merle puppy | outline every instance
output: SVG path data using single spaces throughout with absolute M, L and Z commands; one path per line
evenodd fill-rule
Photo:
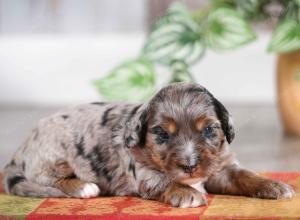
M 148 102 L 141 105 L 137 104 L 98 102 L 67 109 L 40 121 L 31 134 L 15 154 L 12 160 L 5 168 L 4 181 L 6 192 L 14 195 L 38 197 L 66 197 L 87 198 L 105 195 L 127 196 L 137 196 L 147 199 L 153 199 L 179 207 L 195 207 L 207 204 L 206 192 L 221 194 L 240 195 L 268 199 L 291 198 L 294 193 L 292 188 L 286 184 L 262 177 L 239 166 L 238 162 L 230 152 L 229 145 L 234 137 L 234 129 L 228 113 L 224 106 L 210 93 L 202 86 L 190 83 L 178 83 L 166 87 L 161 90 Z

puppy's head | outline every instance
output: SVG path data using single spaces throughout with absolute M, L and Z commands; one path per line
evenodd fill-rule
M 139 110 L 139 112 L 130 124 L 130 131 L 125 134 L 127 146 L 131 148 L 134 153 L 138 154 L 138 158 L 148 164 L 166 173 L 172 178 L 177 180 L 195 178 L 205 177 L 213 171 L 224 149 L 224 142 L 231 143 L 234 137 L 234 130 L 228 113 L 224 106 L 208 92 L 205 88 L 193 83 L 177 83 L 166 87 L 161 90 L 146 104 Z

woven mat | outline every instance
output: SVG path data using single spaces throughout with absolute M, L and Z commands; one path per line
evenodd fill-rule
M 118 219 L 147 220 L 168 220 L 185 219 L 189 220 L 204 219 L 296 219 L 300 220 L 300 173 L 262 173 L 263 176 L 267 176 L 288 183 L 293 186 L 297 193 L 295 197 L 291 200 L 263 200 L 243 197 L 215 195 L 209 195 L 209 205 L 204 207 L 180 209 L 181 208 L 173 208 L 168 205 L 153 201 L 149 201 L 131 197 L 108 197 L 88 199 L 48 199 L 26 198 L 6 195 L 3 191 L 3 187 L 0 185 L 0 219 L 62 219 L 66 220 L 70 219 L 87 219 L 91 220 L 98 219 L 107 219 L 114 220 Z

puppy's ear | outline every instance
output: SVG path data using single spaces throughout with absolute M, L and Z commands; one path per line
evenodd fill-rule
M 234 131 L 232 119 L 227 110 L 222 103 L 219 102 L 215 97 L 210 94 L 212 98 L 213 106 L 214 104 L 215 111 L 219 120 L 220 120 L 222 129 L 226 137 L 228 143 L 230 144 L 233 140 L 235 136 L 235 131 Z
M 125 124 L 124 138 L 125 146 L 129 148 L 133 147 L 137 145 L 141 146 L 141 147 L 145 145 L 145 142 L 148 124 L 148 108 L 146 104 L 140 106 L 132 116 Z

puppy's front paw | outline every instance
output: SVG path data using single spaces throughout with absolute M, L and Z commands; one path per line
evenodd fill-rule
M 291 186 L 287 185 L 287 184 L 272 180 L 268 179 L 264 181 L 260 188 L 258 188 L 256 193 L 254 196 L 259 198 L 268 199 L 287 199 L 292 198 L 295 193 Z
M 198 207 L 202 205 L 207 205 L 207 200 L 204 194 L 188 186 L 179 184 L 176 184 L 167 189 L 165 193 L 162 196 L 162 202 L 167 203 L 175 207 L 185 208 Z
M 85 183 L 82 188 L 79 192 L 80 198 L 89 198 L 96 197 L 98 196 L 100 192 L 99 188 L 96 184 L 92 183 Z

